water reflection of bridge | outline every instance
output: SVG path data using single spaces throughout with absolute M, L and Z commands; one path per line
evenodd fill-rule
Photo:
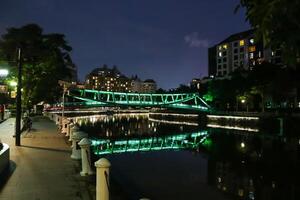
M 154 136 L 149 138 L 129 139 L 120 139 L 116 140 L 108 139 L 92 139 L 92 149 L 95 154 L 98 155 L 131 152 L 140 152 L 155 151 L 166 150 L 189 149 L 194 149 L 198 148 L 201 144 L 205 143 L 208 133 L 207 131 L 198 131 L 200 132 L 189 133 L 176 135 L 160 136 Z

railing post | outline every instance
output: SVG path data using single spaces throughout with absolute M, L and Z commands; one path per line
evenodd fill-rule
M 72 137 L 73 133 L 79 130 L 79 128 L 77 124 L 73 124 L 70 128 L 69 139 L 69 141 L 72 141 Z
M 96 200 L 109 200 L 109 169 L 111 165 L 109 161 L 105 158 L 102 158 L 95 162 L 95 167 L 97 168 L 96 177 Z
M 78 143 L 81 149 L 82 167 L 82 171 L 80 173 L 81 176 L 84 176 L 93 174 L 91 167 L 90 147 L 92 143 L 88 138 L 84 138 Z
M 55 121 L 56 125 L 59 125 L 59 115 L 57 113 L 55 116 Z
M 88 136 L 88 134 L 78 130 L 77 128 L 77 130 L 73 132 L 72 137 L 72 151 L 71 158 L 76 160 L 80 160 L 81 158 L 81 151 L 79 146 L 78 143 L 80 140 Z
M 62 118 L 62 122 L 61 133 L 66 134 L 67 134 L 68 125 L 69 121 L 67 118 Z
M 67 127 L 66 137 L 70 137 L 71 132 L 75 124 L 74 124 L 72 120 L 68 122 Z

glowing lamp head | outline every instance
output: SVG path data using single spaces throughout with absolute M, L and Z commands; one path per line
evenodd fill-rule
M 241 142 L 241 148 L 245 148 L 245 143 L 243 142 Z
M 6 69 L 0 69 L 0 77 L 6 77 L 9 73 L 10 72 Z
M 10 86 L 15 87 L 17 86 L 17 82 L 15 81 L 10 81 L 9 84 Z

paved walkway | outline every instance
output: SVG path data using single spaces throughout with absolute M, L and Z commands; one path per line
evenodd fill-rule
M 66 141 L 63 135 L 58 133 L 55 124 L 49 120 L 43 117 L 37 117 L 33 119 L 33 129 L 31 132 L 23 134 L 21 138 L 21 147 L 15 147 L 15 138 L 13 138 L 14 128 L 14 123 L 15 119 L 11 118 L 0 124 L 0 138 L 2 142 L 9 144 L 10 148 L 11 174 L 6 182 L 0 186 L 0 200 L 4 199 L 11 200 L 19 199 L 38 200 L 71 200 L 90 199 L 83 178 L 79 175 L 80 167 L 80 163 L 71 159 L 70 156 L 70 145 L 66 143 Z

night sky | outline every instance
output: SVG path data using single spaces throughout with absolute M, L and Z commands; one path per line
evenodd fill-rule
M 222 40 L 230 34 L 248 29 L 249 25 L 245 21 L 243 10 L 234 15 L 234 9 L 240 0 L 184 0 L 180 1 L 172 0 L 68 0 L 0 0 L 0 34 L 4 34 L 7 27 L 18 27 L 30 23 L 36 23 L 43 27 L 46 33 L 56 32 L 65 34 L 67 40 L 73 48 L 72 57 L 78 68 L 78 73 L 81 80 L 94 68 L 107 64 L 108 66 L 117 65 L 121 72 L 128 76 L 137 74 L 143 79 L 151 78 L 157 81 L 159 87 L 166 89 L 177 87 L 181 83 L 188 84 L 192 78 L 207 76 L 207 48 Z

